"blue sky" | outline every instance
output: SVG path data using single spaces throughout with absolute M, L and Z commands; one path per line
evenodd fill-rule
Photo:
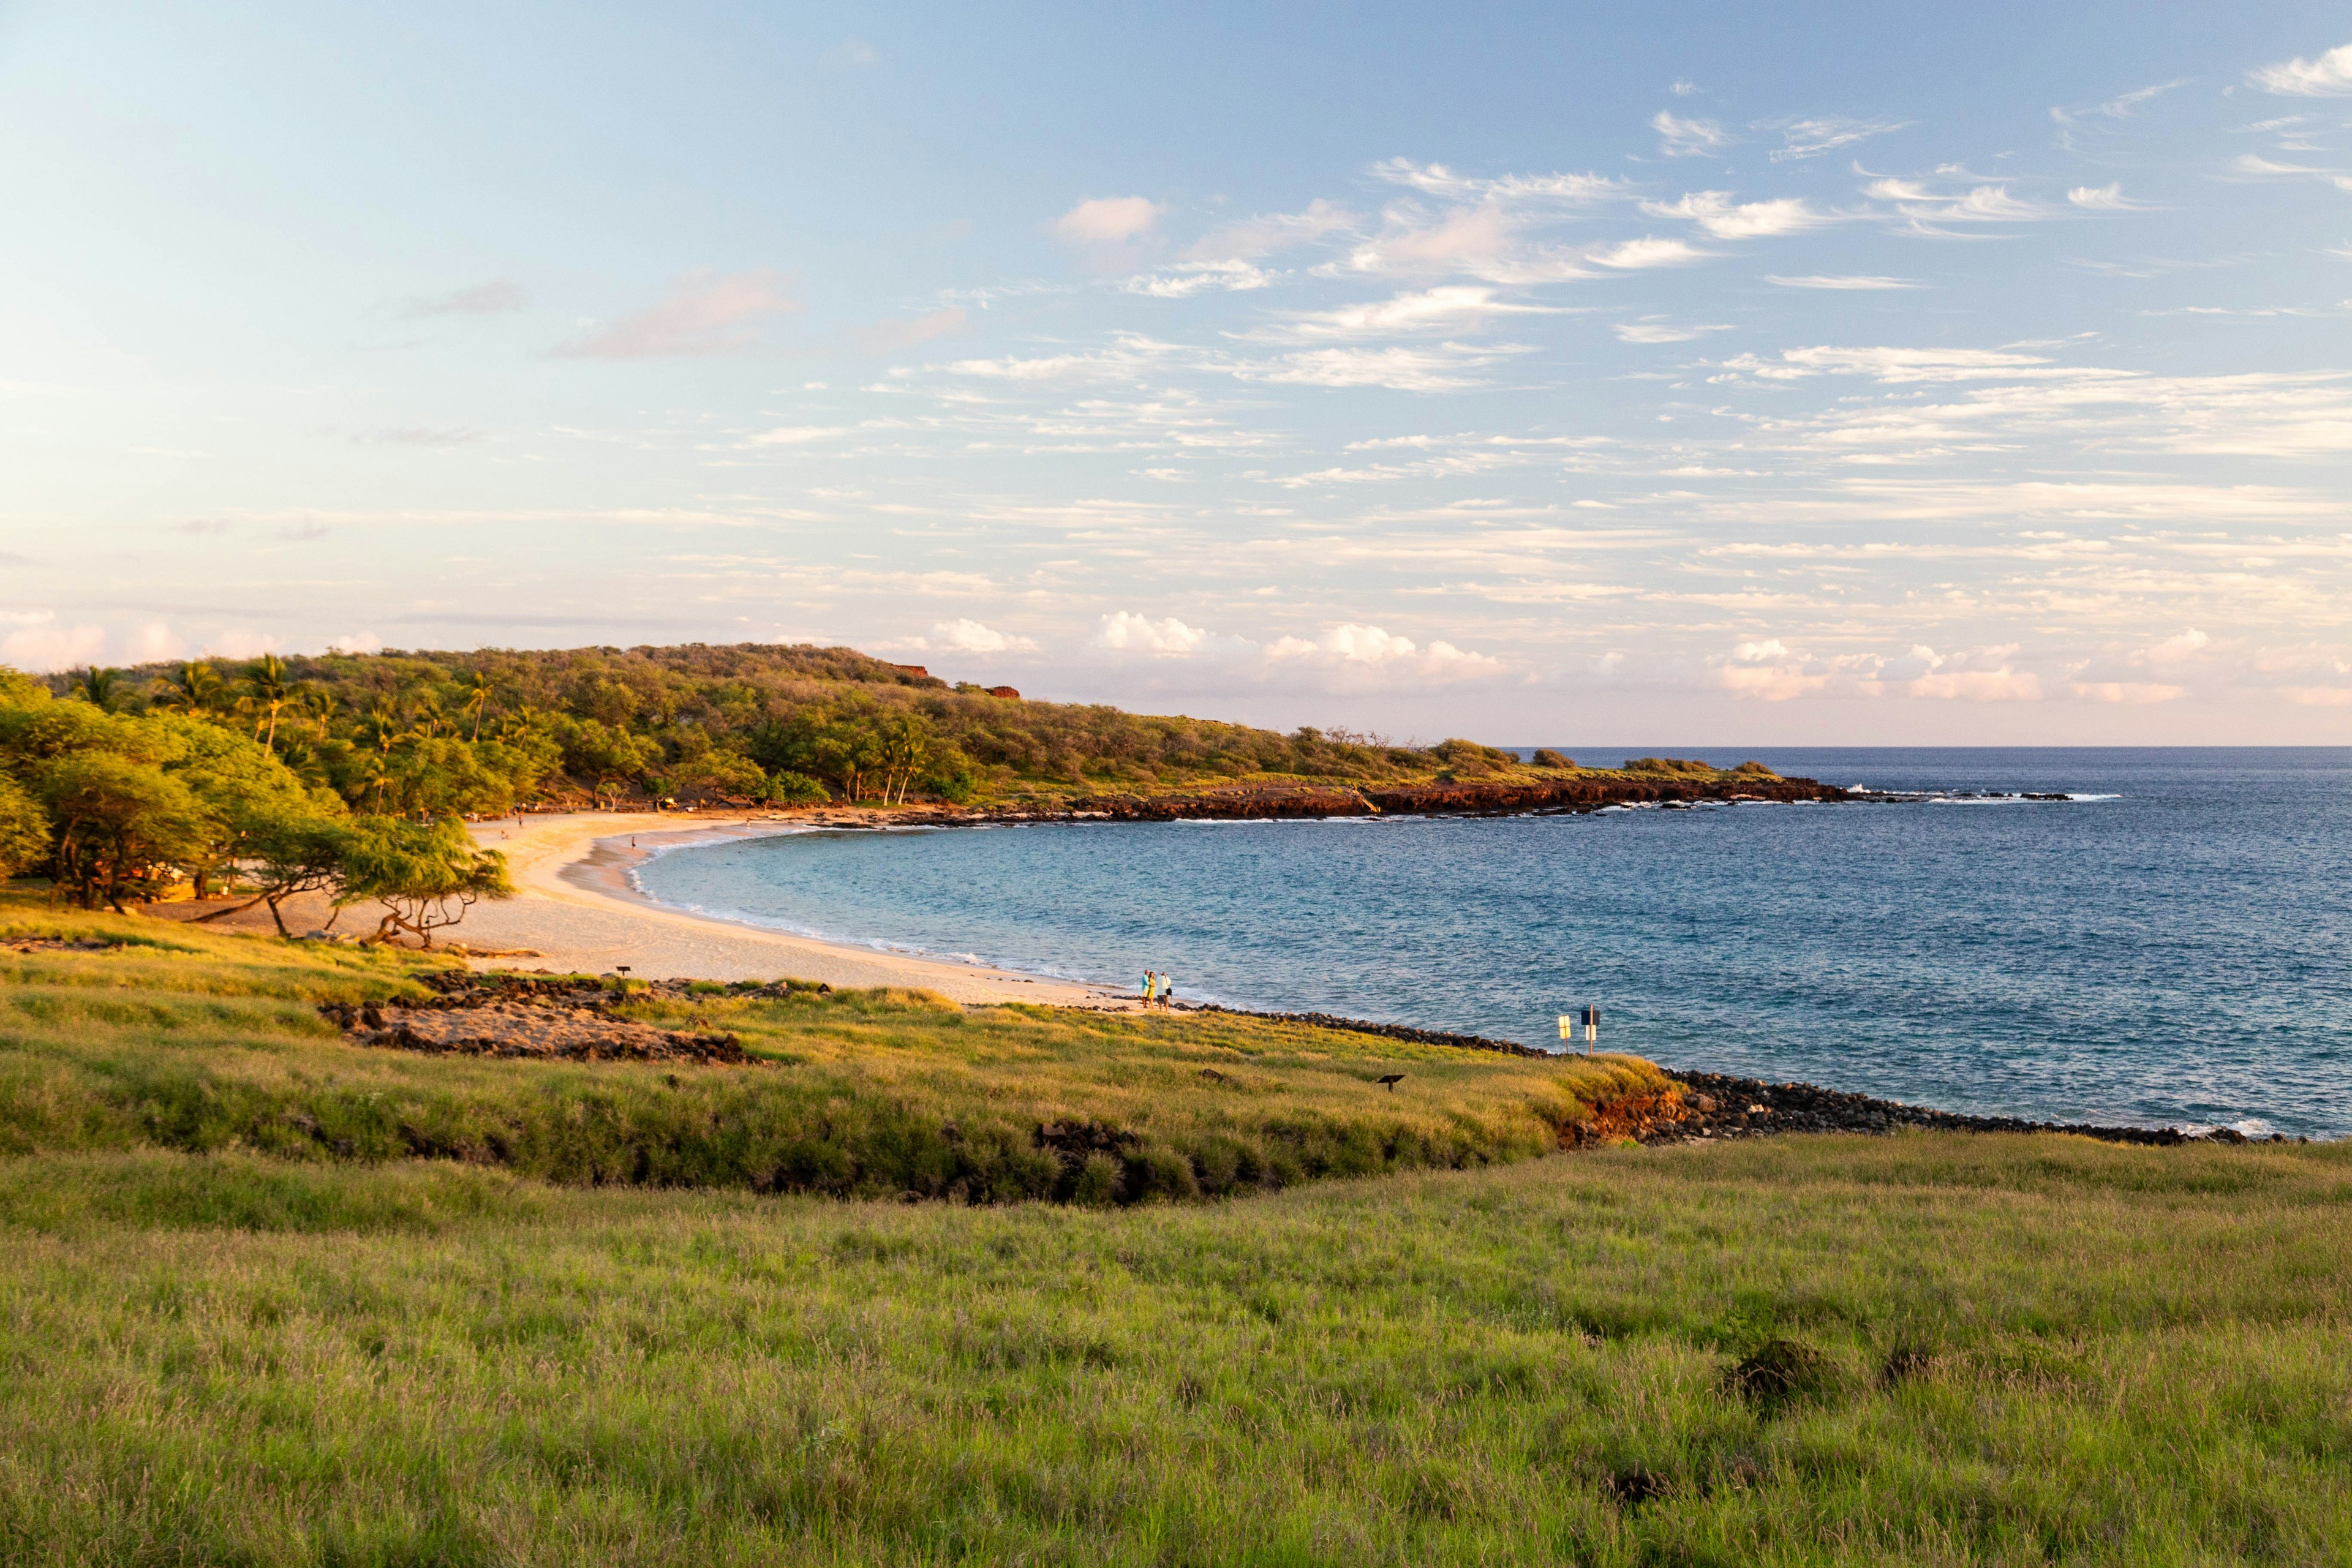
M 1255 719 L 1524 742 L 1616 735 L 1728 742 L 2352 742 L 2352 25 L 2336 6 L 2132 6 L 1195 7 L 1144 17 L 1105 7 L 120 6 L 0 8 L 1 658 L 36 668 L 215 651 L 820 639 L 1048 696 Z

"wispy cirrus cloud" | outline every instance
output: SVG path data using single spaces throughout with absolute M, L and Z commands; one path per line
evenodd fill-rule
M 1494 287 L 1478 285 L 1446 285 L 1379 300 L 1352 303 L 1320 311 L 1292 312 L 1280 320 L 1234 335 L 1248 341 L 1304 342 L 1416 335 L 1422 336 L 1478 331 L 1503 319 L 1570 313 L 1568 309 L 1504 300 Z
M 1757 128 L 1780 131 L 1784 145 L 1769 153 L 1769 161 L 1775 163 L 1813 158 L 1910 126 L 1912 121 L 1861 120 L 1837 116 L 1759 121 Z
M 1948 236 L 1956 232 L 1953 226 L 2033 222 L 2057 216 L 2057 208 L 2011 195 L 2006 183 L 1985 182 L 1960 190 L 1913 179 L 1881 176 L 1864 188 L 1870 197 L 1891 204 L 1907 221 L 1907 231 L 1922 235 Z
M 1711 237 L 1720 239 L 1760 238 L 1795 233 L 1837 221 L 1835 215 L 1818 212 L 1801 198 L 1785 197 L 1739 204 L 1726 191 L 1706 191 L 1685 194 L 1675 203 L 1643 202 L 1641 211 L 1653 217 L 1686 219 L 1697 225 Z
M 522 288 L 509 279 L 495 279 L 439 294 L 412 298 L 399 310 L 398 320 L 411 321 L 446 316 L 477 316 L 510 313 L 523 310 L 528 299 Z
M 1917 280 L 1882 275 L 1808 274 L 1804 275 L 1766 275 L 1764 280 L 1780 287 L 1822 290 L 1874 291 L 1911 289 L 1923 287 Z
M 1344 205 L 1318 197 L 1299 212 L 1264 214 L 1223 226 L 1202 237 L 1181 253 L 1187 262 L 1208 264 L 1254 260 L 1356 231 L 1363 221 Z
M 557 357 L 620 360 L 709 356 L 739 352 L 755 344 L 760 321 L 802 309 L 786 291 L 784 275 L 770 269 L 755 268 L 729 275 L 704 268 L 683 276 L 662 301 L 585 333 L 553 351 Z
M 1665 157 L 1722 156 L 1735 142 L 1716 121 L 1677 116 L 1663 110 L 1650 120 L 1650 127 L 1659 136 L 1658 152 Z

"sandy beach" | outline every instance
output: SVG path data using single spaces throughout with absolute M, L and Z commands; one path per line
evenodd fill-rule
M 926 988 L 960 1003 L 1030 1002 L 1055 1005 L 1125 1009 L 1135 1000 L 1122 993 L 945 961 L 853 947 L 677 911 L 648 901 L 630 885 L 625 873 L 656 846 L 808 830 L 813 819 L 712 817 L 698 821 L 674 814 L 580 813 L 499 819 L 472 826 L 477 842 L 505 853 L 517 893 L 511 900 L 479 903 L 438 939 L 473 952 L 472 967 L 603 973 L 625 964 L 634 977 L 730 980 L 802 978 L 849 988 L 890 985 Z M 289 900 L 286 921 L 297 933 L 323 924 L 330 911 L 322 897 Z M 216 923 L 223 930 L 272 931 L 267 910 L 257 907 Z M 365 906 L 346 910 L 337 929 L 358 932 L 373 927 Z M 152 905 L 156 916 L 184 919 L 196 910 L 190 905 Z M 856 819 L 833 812 L 823 825 L 846 826 Z

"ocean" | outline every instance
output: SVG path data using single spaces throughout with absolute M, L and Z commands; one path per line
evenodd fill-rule
M 2334 1137 L 2352 1133 L 2352 749 L 1791 749 L 1560 746 L 1587 762 L 1661 752 L 1732 763 L 1757 754 L 1784 773 L 1922 795 L 1899 804 L 1613 810 L 1588 816 L 1254 823 L 1087 824 L 794 835 L 679 848 L 645 862 L 636 876 L 648 897 L 685 909 L 850 942 L 968 959 L 1027 973 L 1133 985 L 1146 967 L 1173 975 L 1179 998 L 1269 1011 L 1316 1010 L 1558 1047 L 1557 1016 L 1597 1005 L 1601 1045 L 1678 1067 L 1822 1084 L 1949 1110 Z

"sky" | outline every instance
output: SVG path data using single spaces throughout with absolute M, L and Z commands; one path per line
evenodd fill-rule
M 33 669 L 261 652 L 817 640 L 1047 698 L 1417 738 L 1541 743 L 1606 735 L 1722 744 L 2352 743 L 2352 18 L 2320 4 L 962 6 L 110 4 L 0 5 L 0 660 Z

